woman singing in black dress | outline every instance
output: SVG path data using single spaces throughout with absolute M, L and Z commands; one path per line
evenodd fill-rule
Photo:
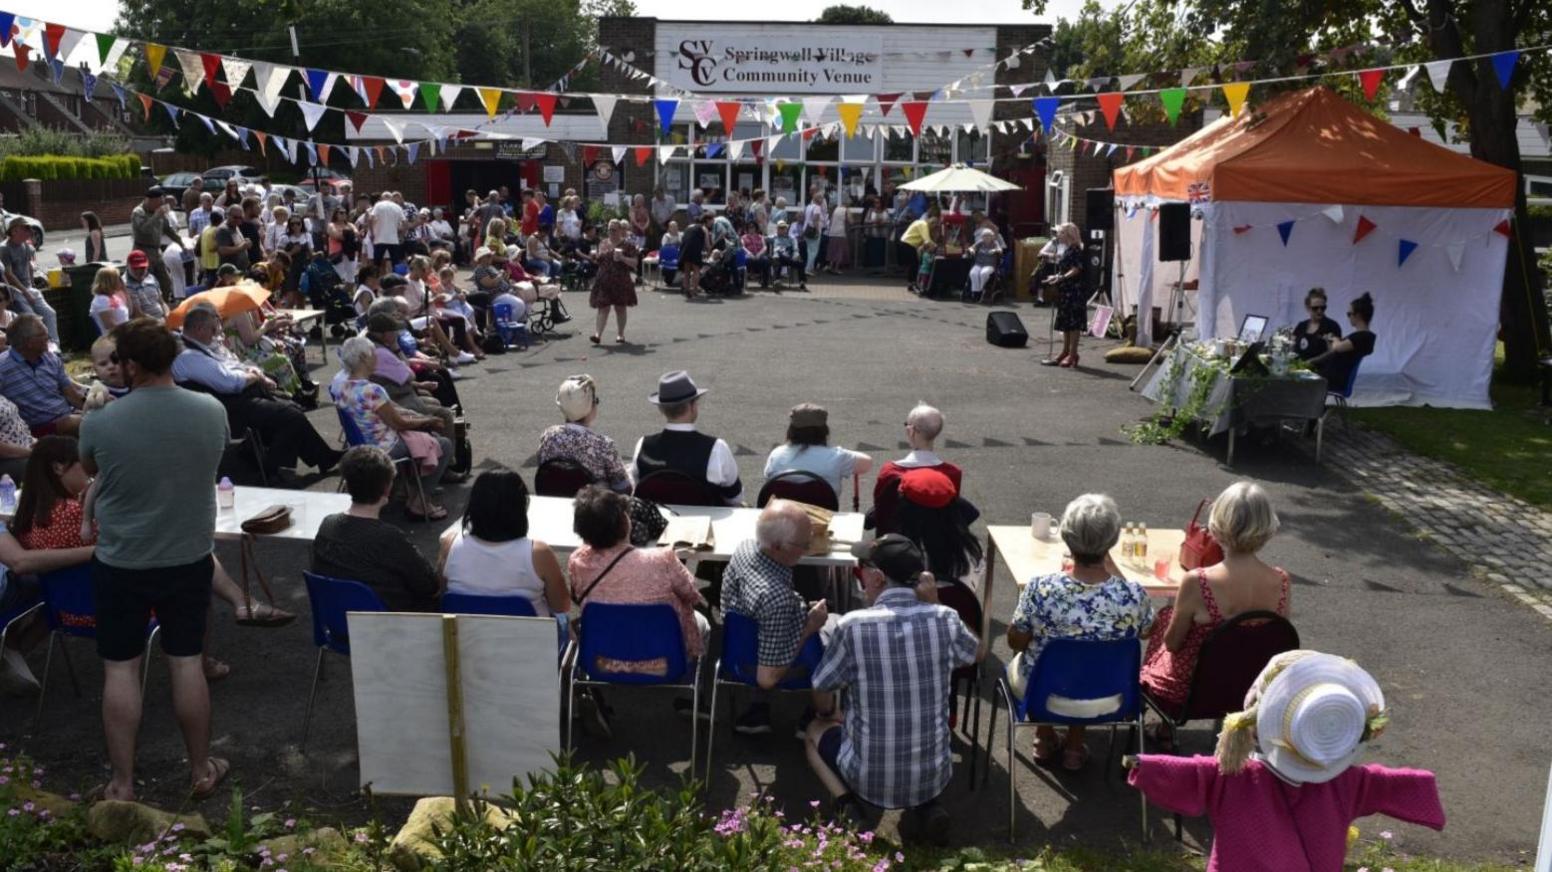
M 1058 297 L 1056 302 L 1055 329 L 1063 334 L 1063 351 L 1058 357 L 1041 360 L 1042 365 L 1051 366 L 1076 367 L 1079 357 L 1078 347 L 1081 334 L 1086 325 L 1086 300 L 1083 282 L 1083 247 L 1076 225 L 1069 223 L 1061 226 L 1057 232 L 1057 240 L 1065 246 L 1058 259 L 1054 275 L 1045 281 L 1057 287 Z
M 1295 354 L 1299 359 L 1308 361 L 1324 353 L 1331 338 L 1341 338 L 1341 330 L 1338 323 L 1326 316 L 1327 306 L 1327 296 L 1324 288 L 1316 287 L 1307 292 L 1305 304 L 1309 317 L 1296 325 L 1293 332 Z
M 1349 382 L 1361 359 L 1372 353 L 1375 347 L 1376 335 L 1369 329 L 1374 310 L 1373 300 L 1366 292 L 1350 304 L 1347 315 L 1353 329 L 1346 338 L 1328 337 L 1328 347 L 1324 352 L 1310 360 L 1311 368 L 1326 378 L 1328 390 L 1347 396 L 1351 387 Z

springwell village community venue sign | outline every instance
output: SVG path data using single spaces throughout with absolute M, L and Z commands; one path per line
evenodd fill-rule
M 804 34 L 696 34 L 689 28 L 670 44 L 676 48 L 674 63 L 668 66 L 666 78 L 671 85 L 689 91 L 769 91 L 773 89 L 801 93 L 832 93 L 843 90 L 863 91 L 883 85 L 881 36 L 827 35 L 819 28 Z

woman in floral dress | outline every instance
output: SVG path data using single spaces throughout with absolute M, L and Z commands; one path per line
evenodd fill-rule
M 627 222 L 612 219 L 608 225 L 608 238 L 600 242 L 596 257 L 598 268 L 590 296 L 590 305 L 597 310 L 595 330 L 589 341 L 598 345 L 607 323 L 610 307 L 614 309 L 617 325 L 616 344 L 626 344 L 624 335 L 627 319 L 627 307 L 638 305 L 634 282 L 634 272 L 639 259 L 639 248 L 626 239 Z
M 1023 697 L 1045 642 L 1055 638 L 1099 641 L 1141 637 L 1149 632 L 1154 618 L 1148 595 L 1140 585 L 1121 576 L 1107 554 L 1120 538 L 1121 518 L 1115 502 L 1108 496 L 1088 493 L 1069 502 L 1061 520 L 1061 535 L 1071 555 L 1071 569 L 1030 580 L 1022 591 L 1007 632 L 1008 644 L 1018 654 L 1006 669 L 1010 688 L 1018 699 Z M 1062 768 L 1073 771 L 1080 770 L 1088 759 L 1083 726 L 1069 727 L 1060 746 L 1053 727 L 1039 726 L 1033 755 L 1040 764 L 1054 763 L 1060 751 Z

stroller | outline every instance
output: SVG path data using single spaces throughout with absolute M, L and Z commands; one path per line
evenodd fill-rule
M 356 318 L 356 313 L 348 291 L 333 265 L 322 252 L 317 252 L 304 269 L 299 280 L 298 287 L 313 307 L 324 311 L 324 321 L 333 337 L 337 339 L 350 333 Z

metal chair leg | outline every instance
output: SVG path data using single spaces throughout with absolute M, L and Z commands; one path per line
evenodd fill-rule
M 40 689 L 32 727 L 32 731 L 36 733 L 41 719 L 50 673 L 53 653 L 58 636 L 57 632 L 50 632 L 46 653 L 43 673 L 40 679 Z
M 974 698 L 974 711 L 972 731 L 972 737 L 974 741 L 973 750 L 979 747 L 980 733 L 979 729 L 982 704 L 982 696 L 980 692 L 981 664 L 977 664 L 975 678 L 973 686 Z M 975 790 L 975 756 L 972 752 L 971 765 L 971 789 Z M 989 759 L 986 764 L 989 766 Z
M 719 688 L 720 658 L 714 664 L 711 682 L 711 695 L 708 708 L 711 718 L 708 734 L 705 770 L 708 782 L 712 768 L 712 759 L 715 736 L 714 721 Z M 691 714 L 693 718 L 698 720 L 698 711 Z
M 694 779 L 698 752 L 698 739 L 700 731 L 698 702 L 705 658 L 703 656 L 696 659 L 695 667 L 692 673 L 694 684 L 692 692 L 691 731 L 691 748 L 689 762 L 689 774 L 692 780 Z
M 1011 844 L 1015 839 L 1016 812 L 1017 808 L 1016 795 L 1016 760 L 1014 747 L 1016 730 L 1013 716 L 1014 710 L 1010 699 L 1004 699 L 1008 706 L 1008 721 L 1006 749 L 1007 753 L 1009 784 L 1008 790 L 1009 806 L 1009 823 L 1008 839 Z M 1006 685 L 999 683 L 1000 693 Z
M 1145 735 L 1144 722 L 1145 706 L 1139 710 L 1135 728 L 1137 736 L 1137 751 L 1139 756 L 1143 755 L 1145 748 Z M 1141 816 L 1142 838 L 1144 842 L 1148 841 L 1149 833 L 1147 823 L 1147 802 L 1146 795 L 1139 791 L 1141 799 Z
M 310 730 L 310 722 L 313 712 L 317 688 L 322 675 L 324 656 L 327 649 L 323 647 L 319 647 L 313 679 L 304 716 L 303 732 L 299 747 L 299 753 L 304 754 Z
M 992 762 L 991 758 L 994 741 L 998 707 L 1000 700 L 1000 692 L 999 688 L 994 688 L 988 720 L 987 742 L 985 747 L 982 774 L 982 787 L 989 781 Z
M 412 473 L 412 477 L 419 497 L 422 510 L 422 522 L 431 523 L 428 506 L 428 500 L 418 463 L 412 457 L 408 464 Z

